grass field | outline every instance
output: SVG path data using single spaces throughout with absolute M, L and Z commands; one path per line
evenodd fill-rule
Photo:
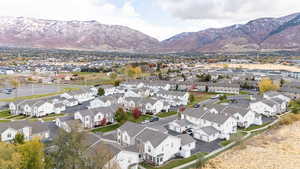
M 117 123 L 115 124 L 114 124 L 107 126 L 99 128 L 93 129 L 92 132 L 104 132 L 102 133 L 109 132 L 115 130 L 121 126 L 122 126 L 122 123 Z
M 153 117 L 150 115 L 142 115 L 137 119 L 134 118 L 132 114 L 133 113 L 128 112 L 128 121 L 130 121 L 136 123 L 140 123 L 146 120 L 149 120 Z
M 192 107 L 193 106 L 198 103 L 208 99 L 212 97 L 213 96 L 215 95 L 210 93 L 194 92 L 190 92 L 190 94 L 194 95 L 194 99 L 195 97 L 194 101 L 189 103 L 188 106 Z
M 1 111 L 0 114 L 0 118 L 4 118 L 10 116 L 11 114 L 10 115 L 10 110 L 4 110 L 6 111 Z
M 159 113 L 155 116 L 159 116 L 157 117 L 163 118 L 175 115 L 178 113 L 176 112 L 161 112 Z

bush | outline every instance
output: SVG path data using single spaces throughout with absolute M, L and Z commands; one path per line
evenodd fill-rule
M 121 108 L 119 108 L 116 112 L 115 117 L 116 121 L 120 122 L 124 122 L 127 121 L 128 117 L 126 112 Z
M 98 91 L 98 96 L 102 96 L 106 93 L 105 92 L 103 88 L 99 88 Z
M 142 112 L 137 108 L 136 107 L 133 111 L 133 116 L 136 120 L 137 119 L 142 115 Z

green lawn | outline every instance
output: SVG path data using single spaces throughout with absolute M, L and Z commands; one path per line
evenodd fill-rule
M 114 124 L 107 126 L 99 128 L 93 129 L 92 132 L 104 132 L 102 133 L 109 132 L 115 130 L 121 126 L 122 126 L 123 123 L 117 123 L 115 124 Z
M 247 95 L 252 93 L 245 91 L 240 91 L 240 95 Z
M 186 158 L 174 160 L 171 161 L 166 164 L 159 167 L 155 167 L 149 164 L 143 163 L 142 162 L 142 166 L 148 169 L 171 169 L 176 167 L 187 163 L 195 160 L 201 158 L 207 154 L 207 153 L 202 152 L 197 154 L 196 154 L 188 158 Z
M 229 140 L 225 140 L 219 143 L 219 145 L 224 146 L 225 146 L 235 141 L 238 141 L 239 140 L 246 135 L 246 133 L 241 131 L 237 131 L 237 132 L 231 135 Z
M 6 111 L 1 111 L 0 114 L 0 118 L 2 118 L 7 117 L 11 115 L 10 112 L 10 110 L 4 110 Z
M 214 94 L 207 93 L 195 92 L 190 92 L 190 94 L 193 94 L 195 99 L 194 100 L 194 101 L 189 103 L 188 106 L 192 107 L 193 106 L 198 103 L 211 98 Z
M 0 120 L 0 123 L 10 122 L 10 120 Z
M 252 125 L 249 127 L 245 129 L 242 130 L 244 131 L 249 131 L 253 130 L 264 127 L 265 126 L 271 123 L 269 122 L 261 125 Z
M 130 121 L 136 123 L 140 123 L 146 120 L 149 120 L 153 117 L 150 115 L 142 115 L 137 119 L 134 118 L 132 114 L 133 113 L 128 112 L 128 121 Z
M 157 117 L 163 118 L 175 115 L 178 113 L 176 112 L 161 112 L 159 113 L 155 116 L 159 116 Z
M 23 117 L 23 115 L 13 115 L 6 117 L 6 119 L 14 119 Z

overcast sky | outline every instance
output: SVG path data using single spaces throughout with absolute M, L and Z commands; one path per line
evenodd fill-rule
M 297 0 L 0 0 L 0 16 L 18 16 L 31 17 L 45 19 L 68 20 L 96 20 L 104 24 L 115 24 L 128 26 L 138 30 L 156 38 L 162 40 L 181 32 L 197 31 L 212 27 L 221 27 L 236 24 L 245 23 L 252 19 L 263 17 L 277 17 L 291 14 L 296 12 L 300 12 L 300 2 Z

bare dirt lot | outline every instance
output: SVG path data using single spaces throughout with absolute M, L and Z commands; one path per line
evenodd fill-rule
M 209 161 L 205 169 L 300 169 L 300 123 L 299 121 L 287 126 L 283 126 L 279 128 L 268 131 L 258 136 L 253 137 L 240 146 L 238 146 L 228 151 L 216 158 Z

